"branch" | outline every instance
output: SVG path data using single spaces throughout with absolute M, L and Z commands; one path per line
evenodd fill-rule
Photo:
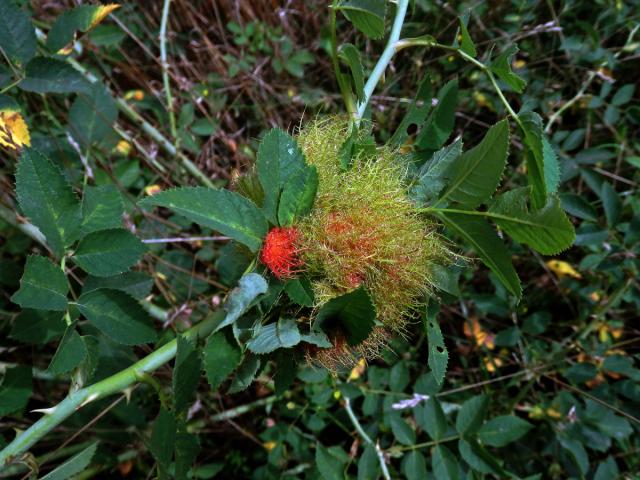
M 168 21 L 171 0 L 164 0 L 159 37 L 160 35 L 160 44 L 162 76 L 167 102 L 167 107 L 170 123 L 170 130 L 173 138 L 177 143 L 177 134 L 175 117 L 173 105 L 173 99 L 170 84 L 168 70 L 169 66 L 167 62 L 166 41 L 166 33 Z
M 384 73 L 388 65 L 396 52 L 395 44 L 399 40 L 401 31 L 406 14 L 409 0 L 398 0 L 397 5 L 396 14 L 389 38 L 387 44 L 366 83 L 364 87 L 364 98 L 358 105 L 356 116 L 356 122 L 361 120 L 371 96 L 380 79 Z
M 378 443 L 374 443 L 373 441 L 364 430 L 351 408 L 349 399 L 345 397 L 345 409 L 350 419 L 356 430 L 365 442 L 374 448 L 377 455 L 383 476 L 386 480 L 390 480 L 391 478 L 388 470 L 383 452 Z

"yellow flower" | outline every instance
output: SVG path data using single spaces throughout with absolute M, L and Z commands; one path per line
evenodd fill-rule
M 581 279 L 582 275 L 578 272 L 567 262 L 559 260 L 550 260 L 545 263 L 554 273 L 560 277 L 569 276 L 577 279 Z
M 30 136 L 28 128 L 20 112 L 12 108 L 8 108 L 0 111 L 0 145 L 16 150 L 24 146 L 30 146 Z
M 273 441 L 263 442 L 263 446 L 267 451 L 271 451 L 277 446 L 277 442 Z

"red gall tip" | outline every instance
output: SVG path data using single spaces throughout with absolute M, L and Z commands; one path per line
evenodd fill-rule
M 279 279 L 290 278 L 296 274 L 303 263 L 298 256 L 299 249 L 297 244 L 299 239 L 300 233 L 295 227 L 274 227 L 268 233 L 264 241 L 264 245 L 260 254 L 260 261 L 267 266 L 274 275 Z

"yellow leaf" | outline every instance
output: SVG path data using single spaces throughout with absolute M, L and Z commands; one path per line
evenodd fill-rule
M 467 337 L 475 339 L 476 347 L 484 346 L 491 350 L 495 348 L 494 338 L 493 334 L 484 330 L 476 317 L 471 317 L 468 321 L 464 323 L 463 328 L 464 333 Z
M 552 408 L 547 408 L 545 413 L 546 413 L 547 416 L 556 420 L 561 418 L 562 416 L 562 414 L 558 411 Z
M 270 451 L 274 449 L 276 447 L 277 443 L 278 442 L 272 441 L 268 441 L 264 443 L 263 442 L 263 447 L 268 451 Z
M 112 12 L 121 7 L 119 4 L 110 4 L 104 5 L 99 7 L 94 14 L 89 27 L 88 30 L 92 29 L 100 23 Z
M 0 111 L 0 145 L 14 149 L 18 149 L 25 145 L 30 147 L 30 136 L 28 128 L 24 119 L 19 111 L 14 109 L 10 108 Z
M 147 186 L 144 188 L 145 194 L 146 194 L 150 196 L 160 192 L 162 190 L 160 186 L 156 184 L 151 185 Z
M 137 101 L 141 101 L 144 99 L 145 95 L 144 91 L 137 89 L 139 90 L 131 90 L 125 93 L 125 99 L 128 100 L 133 99 Z
M 116 146 L 115 150 L 122 155 L 127 156 L 128 156 L 131 151 L 131 144 L 124 140 L 120 140 Z
M 352 369 L 348 378 L 349 381 L 355 380 L 361 377 L 364 372 L 366 368 L 366 363 L 364 359 L 360 359 L 357 365 Z
M 581 274 L 574 269 L 570 264 L 564 261 L 556 260 L 550 260 L 545 263 L 554 273 L 560 277 L 569 276 L 578 279 L 582 278 Z
M 526 66 L 526 62 L 524 60 L 520 59 L 513 61 L 513 67 L 516 69 L 521 69 L 525 67 Z

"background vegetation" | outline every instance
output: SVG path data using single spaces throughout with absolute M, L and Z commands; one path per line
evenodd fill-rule
M 561 167 L 560 199 L 578 232 L 574 248 L 549 259 L 515 243 L 508 244 L 525 293 L 518 303 L 492 273 L 475 265 L 458 271 L 460 282 L 442 294 L 439 320 L 450 355 L 445 384 L 437 386 L 427 366 L 427 336 L 419 322 L 406 338 L 396 338 L 380 359 L 336 376 L 303 365 L 286 391 L 275 391 L 273 370 L 267 365 L 248 389 L 236 378 L 214 392 L 203 379 L 186 414 L 185 431 L 199 436 L 194 465 L 189 474 L 195 478 L 375 478 L 381 474 L 375 444 L 387 458 L 391 478 L 640 478 L 640 410 L 638 245 L 640 241 L 640 104 L 636 90 L 640 44 L 638 3 L 620 1 L 518 1 L 446 3 L 416 0 L 410 9 L 403 36 L 431 35 L 449 44 L 457 34 L 459 16 L 469 11 L 468 31 L 479 52 L 517 42 L 520 50 L 510 64 L 528 84 L 523 96 L 505 89 L 510 103 L 539 111 Z M 239 277 L 229 250 L 211 231 L 193 229 L 196 240 L 184 240 L 189 223 L 177 216 L 162 218 L 140 210 L 136 201 L 160 189 L 206 182 L 225 187 L 255 162 L 258 138 L 271 127 L 290 129 L 319 115 L 345 112 L 330 58 L 329 4 L 316 2 L 174 1 L 166 21 L 166 70 L 159 49 L 163 2 L 128 2 L 75 44 L 69 60 L 105 82 L 111 95 L 92 90 L 75 96 L 62 87 L 54 94 L 11 90 L 15 78 L 7 62 L 0 61 L 0 91 L 17 97 L 31 130 L 31 143 L 55 161 L 72 185 L 114 185 L 123 201 L 127 227 L 147 242 L 148 251 L 126 285 L 132 295 L 162 308 L 153 312 L 167 339 L 218 305 Z M 48 318 L 29 318 L 11 302 L 29 255 L 47 252 L 17 210 L 14 190 L 16 153 L 7 147 L 0 152 L 0 340 L 0 368 L 6 374 L 0 388 L 0 448 L 41 416 L 33 411 L 62 401 L 69 389 L 68 368 L 51 362 L 65 327 Z M 24 462 L 0 474 L 19 478 L 38 466 L 41 475 L 99 440 L 98 447 L 80 478 L 144 478 L 153 475 L 165 441 L 157 399 L 172 382 L 172 366 L 166 366 L 126 394 L 89 404 L 35 446 Z M 391 138 L 427 71 L 436 91 L 458 76 L 459 86 L 450 141 L 461 135 L 466 145 L 476 145 L 489 127 L 505 117 L 504 107 L 487 77 L 462 60 L 441 50 L 413 48 L 399 52 L 370 102 L 375 135 L 381 143 Z M 97 380 L 123 368 L 152 350 L 100 341 L 101 360 L 88 375 Z M 340 39 L 358 46 L 366 71 L 373 67 L 385 42 L 368 39 L 338 16 Z M 42 31 L 48 31 L 57 16 L 75 2 L 19 2 Z M 512 128 L 510 170 L 500 188 L 504 190 L 526 184 L 522 137 Z M 479 451 L 466 438 L 479 438 L 485 447 Z M 167 111 L 167 82 L 172 96 L 173 112 Z M 19 404 L 6 401 L 22 392 Z M 179 467 L 168 462 L 169 475 Z

